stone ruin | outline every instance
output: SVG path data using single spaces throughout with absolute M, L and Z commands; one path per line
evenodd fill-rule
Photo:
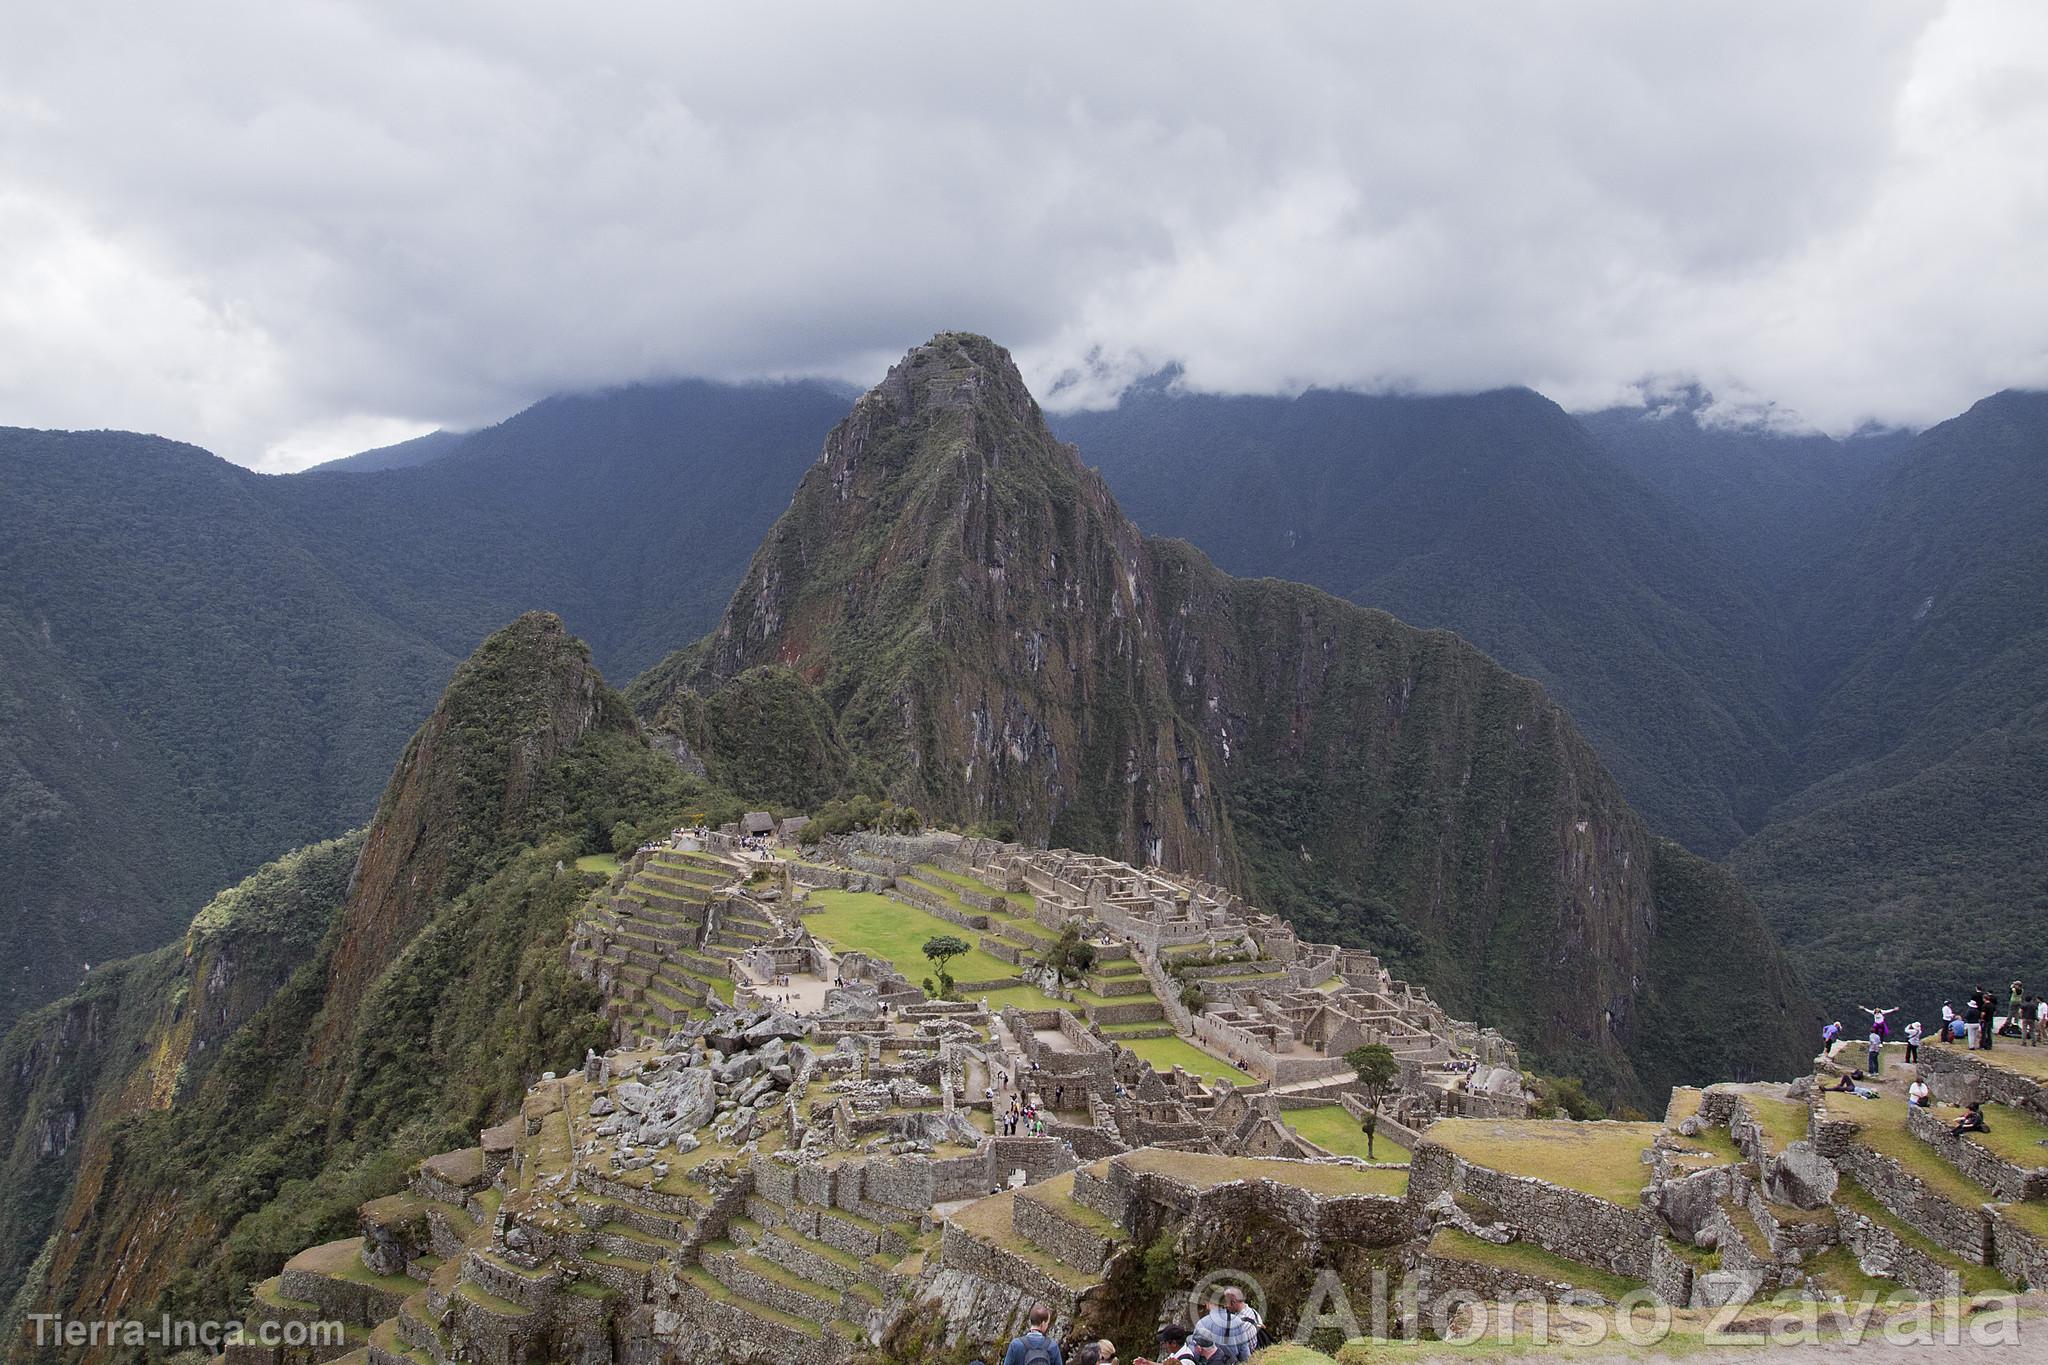
M 404 1191 L 362 1206 L 362 1236 L 307 1250 L 254 1292 L 252 1319 L 342 1318 L 374 1365 L 538 1360 L 842 1363 L 873 1343 L 901 1313 L 924 1307 L 958 1343 L 999 1344 L 1037 1299 L 1053 1303 L 1061 1330 L 1095 1323 L 1118 1261 L 1165 1238 L 1182 1266 L 1228 1262 L 1287 1285 L 1304 1265 L 1352 1266 L 1348 1289 L 1363 1302 L 1365 1264 L 1394 1265 L 1417 1291 L 1604 1301 L 1633 1286 L 1671 1304 L 1708 1305 L 1749 1293 L 1839 1294 L 1846 1264 L 1924 1295 L 1956 1283 L 2048 1286 L 2048 1148 L 2035 1166 L 1950 1134 L 1940 1113 L 1907 1115 L 1908 1161 L 1874 1101 L 1824 1090 L 1834 1063 L 1791 1085 L 1678 1090 L 1663 1123 L 1589 1124 L 1530 1119 L 1512 1042 L 1449 1016 L 1366 952 L 1300 941 L 1285 924 L 1202 882 L 1082 855 L 938 835 L 909 840 L 856 836 L 773 863 L 714 834 L 644 851 L 594 894 L 572 938 L 571 963 L 607 992 L 617 1045 L 567 1076 L 544 1076 L 477 1147 L 429 1158 Z M 880 960 L 831 950 L 803 928 L 804 890 L 825 884 L 879 890 L 957 924 L 1018 975 L 975 985 L 1005 1001 L 932 1001 Z M 1377 1164 L 1331 1154 L 1289 1123 L 1305 1106 L 1363 1116 L 1342 1052 L 1374 1040 L 1395 1050 L 1402 1083 L 1379 1117 L 1379 1134 L 1413 1155 Z M 1985 1099 L 2048 1122 L 2044 1086 L 1972 1056 L 1929 1045 L 1923 1065 L 1941 1100 Z M 1148 1063 L 1138 1050 L 1148 1038 L 1173 1039 L 1247 1074 L 1243 1082 Z M 1097 951 L 1081 982 L 1036 970 L 1041 953 L 1071 923 Z M 1044 1132 L 1006 1135 L 996 1111 L 1020 1090 L 1044 1105 Z M 775 1003 L 776 980 L 801 976 L 829 983 L 800 1015 Z M 238 1343 L 227 1359 L 283 1365 L 283 1352 Z M 1548 1154 L 1561 1137 L 1607 1155 L 1560 1163 Z M 1385 1303 L 1391 1332 L 1429 1330 Z M 1032 1004 L 1031 981 L 1073 997 Z M 1984 1196 L 1959 1202 L 1949 1174 Z

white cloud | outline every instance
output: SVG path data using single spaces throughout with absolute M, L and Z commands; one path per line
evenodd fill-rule
M 906 346 L 945 326 L 981 329 L 1012 346 L 1041 390 L 1073 374 L 1068 401 L 1099 401 L 1122 378 L 1177 360 L 1194 387 L 1276 391 L 1313 383 L 1443 390 L 1527 382 L 1571 404 L 1628 395 L 1645 376 L 1687 377 L 1830 427 L 1935 421 L 1997 386 L 2048 383 L 2047 20 L 2027 3 L 1418 6 L 800 4 L 700 8 L 639 0 L 596 8 L 488 3 L 139 6 L 82 0 L 11 16 L 0 78 L 0 422 L 158 429 L 268 468 L 302 465 L 358 438 L 489 420 L 549 391 L 654 376 L 819 373 L 866 381 Z

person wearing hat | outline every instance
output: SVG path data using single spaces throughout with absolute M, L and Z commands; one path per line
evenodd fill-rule
M 1952 1002 L 1945 998 L 1942 1004 L 1942 1012 L 1941 1041 L 1945 1044 L 1951 1044 L 1955 1041 L 1954 1032 L 1956 1017 Z
M 1156 1335 L 1155 1348 L 1159 1353 L 1156 1359 L 1143 1356 L 1135 1357 L 1131 1365 L 1166 1365 L 1198 1358 L 1189 1354 L 1187 1345 L 1190 1335 L 1188 1329 L 1177 1324 L 1170 1324 L 1160 1327 Z

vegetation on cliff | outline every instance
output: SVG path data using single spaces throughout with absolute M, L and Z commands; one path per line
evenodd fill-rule
M 117 1107 L 77 1131 L 78 1174 L 68 1201 L 58 1201 L 44 1171 L 32 1172 L 9 1233 L 14 1264 L 33 1252 L 35 1218 L 53 1229 L 37 1301 L 65 1305 L 107 1301 L 204 1317 L 227 1317 L 250 1280 L 272 1273 L 290 1252 L 350 1229 L 361 1200 L 397 1189 L 411 1160 L 470 1140 L 478 1127 L 501 1116 L 540 1070 L 569 1066 L 605 1037 L 593 991 L 568 975 L 562 945 L 571 916 L 592 883 L 574 859 L 604 846 L 620 820 L 655 826 L 716 795 L 648 743 L 557 618 L 534 614 L 492 637 L 462 668 L 401 761 L 367 834 L 286 860 L 215 903 L 193 925 L 192 943 L 209 945 L 235 924 L 299 957 L 287 979 L 219 1044 L 212 1067 L 154 1105 Z M 175 966 L 150 957 L 123 969 L 138 978 L 120 1050 L 85 1081 L 96 1103 L 145 1074 L 165 1035 L 150 1011 L 171 995 Z M 9 1049 L 36 1045 L 25 1025 L 8 1038 Z

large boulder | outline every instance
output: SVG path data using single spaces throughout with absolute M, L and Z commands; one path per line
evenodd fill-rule
M 1802 1139 L 1793 1142 L 1773 1157 L 1764 1173 L 1765 1188 L 1770 1199 L 1806 1210 L 1817 1210 L 1828 1206 L 1839 1182 L 1838 1170 L 1810 1142 Z

